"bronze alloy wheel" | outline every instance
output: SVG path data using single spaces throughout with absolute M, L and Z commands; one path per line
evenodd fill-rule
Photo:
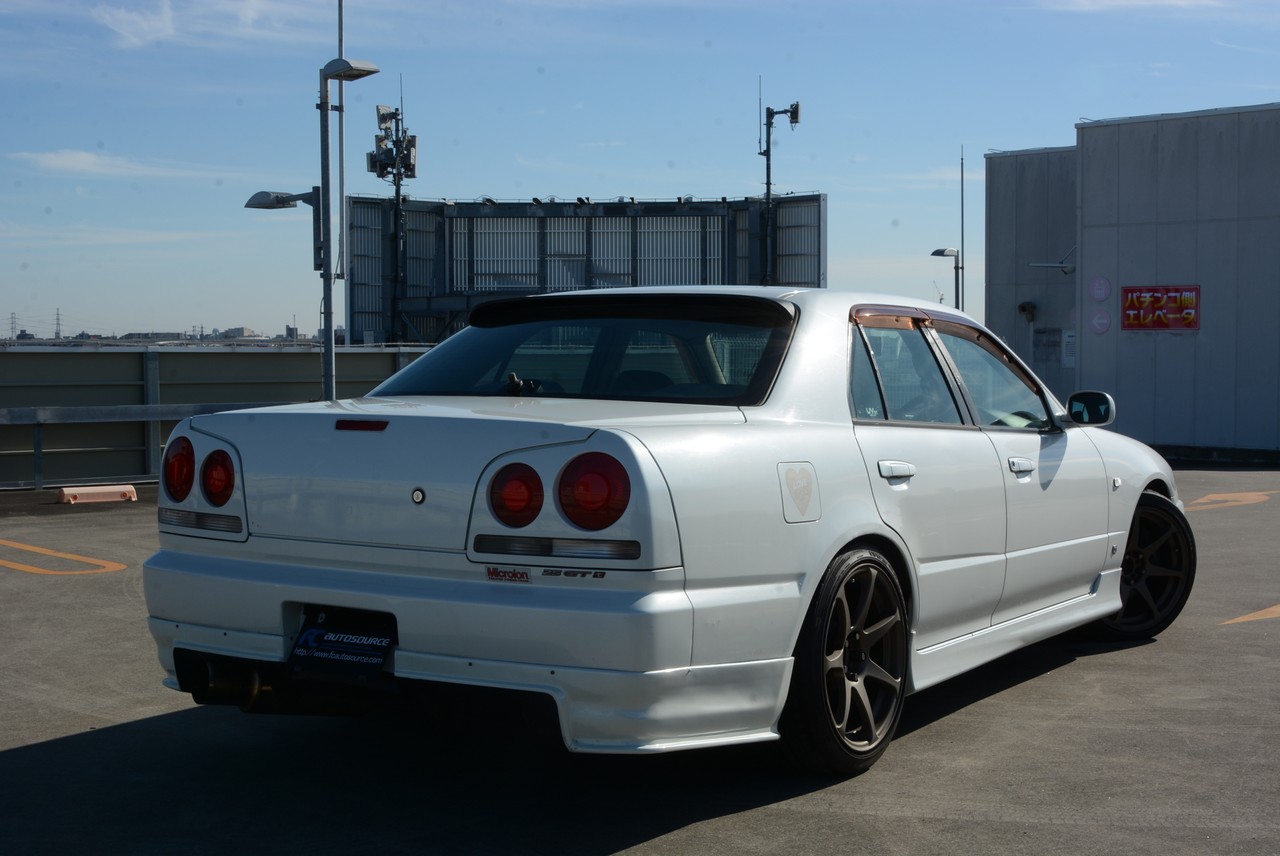
M 800 760 L 811 768 L 847 774 L 858 774 L 871 766 L 888 747 L 900 718 L 906 681 L 908 635 L 904 599 L 894 571 L 884 556 L 869 550 L 855 550 L 839 556 L 827 570 L 810 609 L 797 650 L 791 692 L 783 723 L 783 736 Z

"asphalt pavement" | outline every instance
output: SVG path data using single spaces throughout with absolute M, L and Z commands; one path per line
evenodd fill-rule
M 1260 854 L 1280 853 L 1280 569 L 1272 537 L 1280 530 L 1280 472 L 1184 470 L 1177 475 L 1199 548 L 1197 587 L 1180 619 L 1158 639 L 1134 645 L 1102 645 L 1077 632 L 1054 638 L 909 698 L 898 736 L 880 763 L 857 779 L 819 779 L 797 773 L 773 744 L 640 757 L 571 755 L 535 731 L 527 712 L 498 698 L 473 699 L 464 714 L 439 721 L 388 713 L 351 717 L 250 717 L 233 708 L 200 708 L 164 686 L 146 621 L 140 565 L 156 547 L 154 486 L 140 486 L 138 502 L 62 505 L 55 491 L 0 493 L 0 854 L 459 853 L 812 854 Z

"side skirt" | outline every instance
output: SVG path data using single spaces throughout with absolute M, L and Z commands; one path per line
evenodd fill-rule
M 1112 614 L 1121 607 L 1119 568 L 1100 573 L 1088 594 L 1012 619 L 955 639 L 912 652 L 908 693 L 921 690 L 985 664 L 1013 651 Z

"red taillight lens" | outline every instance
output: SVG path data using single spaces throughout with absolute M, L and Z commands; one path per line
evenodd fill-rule
M 528 525 L 536 518 L 542 508 L 544 495 L 542 482 L 536 471 L 530 466 L 518 463 L 504 466 L 494 477 L 489 488 L 489 502 L 494 515 L 505 525 L 518 528 Z
M 226 504 L 233 493 L 235 482 L 234 466 L 230 455 L 222 450 L 217 450 L 206 457 L 201 470 L 201 484 L 205 497 L 212 505 L 220 507 Z
M 561 474 L 558 487 L 560 507 L 568 519 L 575 525 L 585 529 L 595 531 L 604 529 L 618 521 L 627 508 L 630 498 L 630 481 L 626 470 L 621 463 L 610 455 L 598 452 L 585 454 L 573 459 Z
M 171 500 L 178 502 L 184 501 L 193 487 L 195 472 L 195 456 L 192 444 L 186 437 L 180 436 L 171 440 L 165 450 L 162 467 L 163 481 L 166 492 Z

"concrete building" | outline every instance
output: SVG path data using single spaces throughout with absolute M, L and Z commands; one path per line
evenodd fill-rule
M 1075 146 L 987 154 L 986 320 L 1061 397 L 1076 389 L 1102 389 L 1117 398 L 1116 430 L 1155 445 L 1170 454 L 1238 460 L 1280 461 L 1280 213 L 1280 103 L 1078 123 Z

